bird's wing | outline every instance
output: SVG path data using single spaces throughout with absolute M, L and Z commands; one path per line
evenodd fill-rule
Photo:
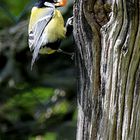
M 52 8 L 49 9 L 51 10 L 47 13 L 49 14 L 47 14 L 36 22 L 36 23 L 33 27 L 31 31 L 29 33 L 29 46 L 31 51 L 33 51 L 33 56 L 31 66 L 32 67 L 37 57 L 41 46 L 43 42 L 43 38 L 42 35 L 45 28 L 49 22 L 52 18 L 54 13 L 54 9 Z
M 46 14 L 37 21 L 30 30 L 29 33 L 29 46 L 31 51 L 33 51 L 38 43 L 38 41 L 39 41 L 42 34 L 45 28 L 53 16 L 54 11 L 55 10 L 51 9 L 46 13 L 48 14 Z

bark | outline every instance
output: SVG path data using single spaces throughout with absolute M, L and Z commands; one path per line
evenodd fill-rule
M 77 0 L 74 4 L 74 36 L 77 47 L 76 52 L 76 59 L 79 71 L 78 88 L 78 117 L 77 140 L 139 140 L 140 138 L 140 1 L 138 0 Z

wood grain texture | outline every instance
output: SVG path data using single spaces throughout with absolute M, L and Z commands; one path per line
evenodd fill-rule
M 126 140 L 130 139 L 139 140 L 140 138 L 140 77 L 140 0 L 78 0 L 74 4 L 74 36 L 77 47 L 76 54 L 77 52 L 77 65 L 79 70 L 78 89 L 78 119 L 77 140 Z

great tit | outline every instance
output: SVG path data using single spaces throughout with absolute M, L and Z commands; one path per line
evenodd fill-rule
M 67 1 L 68 0 L 39 0 L 34 6 L 31 11 L 31 15 L 30 18 L 28 31 L 29 37 L 29 47 L 30 49 L 33 53 L 31 65 L 31 69 L 39 53 L 42 54 L 51 54 L 58 50 L 61 41 L 66 35 L 66 29 L 64 25 L 64 20 L 60 11 L 55 8 L 57 7 L 61 7 L 66 5 Z

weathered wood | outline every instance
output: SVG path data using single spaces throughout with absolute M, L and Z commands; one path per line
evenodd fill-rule
M 78 97 L 78 119 L 77 140 L 101 140 L 99 139 L 108 140 L 126 140 L 130 139 L 139 140 L 140 138 L 140 77 L 140 7 L 140 0 L 111 0 L 113 1 L 105 0 L 77 0 L 74 5 L 74 35 L 75 41 L 77 45 L 77 57 L 76 57 L 79 70 Z

